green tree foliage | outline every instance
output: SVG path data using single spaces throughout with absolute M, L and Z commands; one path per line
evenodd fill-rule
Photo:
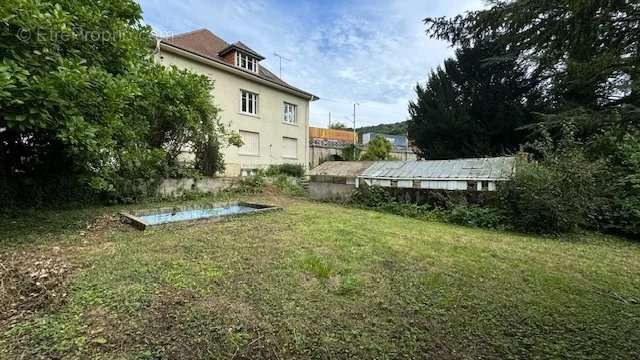
M 367 144 L 367 148 L 365 152 L 361 156 L 361 160 L 373 161 L 382 160 L 388 160 L 393 147 L 391 143 L 381 135 L 377 135 L 376 137 Z
M 542 160 L 533 162 L 520 161 L 517 165 L 514 177 L 500 188 L 500 205 L 510 219 L 509 223 L 517 229 L 528 232 L 545 233 L 559 233 L 573 231 L 581 227 L 598 227 L 595 214 L 602 204 L 602 190 L 600 180 L 605 169 L 604 162 L 589 159 L 583 149 L 583 144 L 575 140 L 575 129 L 565 126 L 562 139 L 559 144 L 555 145 L 549 134 L 545 132 L 545 138 L 534 143 Z
M 82 1 L 74 0 L 50 1 L 17 0 L 0 3 L 0 110 L 0 179 L 15 197 L 27 198 L 24 187 L 41 188 L 46 194 L 48 184 L 64 179 L 68 186 L 67 197 L 82 192 L 120 200 L 132 200 L 148 191 L 153 181 L 178 165 L 176 159 L 182 147 L 187 144 L 196 145 L 224 133 L 224 129 L 216 120 L 217 110 L 212 104 L 210 94 L 213 84 L 208 78 L 153 63 L 152 55 L 154 44 L 149 27 L 143 24 L 139 4 L 131 0 Z
M 640 132 L 624 134 L 621 142 L 616 135 L 611 137 L 613 149 L 606 159 L 607 167 L 607 175 L 602 178 L 602 188 L 606 202 L 599 208 L 598 215 L 601 227 L 609 231 L 636 236 L 640 236 Z
M 518 129 L 534 121 L 533 111 L 541 107 L 540 97 L 533 84 L 527 77 L 526 70 L 515 61 L 505 50 L 490 44 L 485 44 L 470 48 L 459 49 L 456 53 L 456 58 L 446 60 L 443 68 L 439 68 L 432 72 L 426 84 L 416 86 L 417 100 L 410 103 L 409 107 L 410 119 L 408 127 L 409 137 L 413 140 L 422 157 L 429 159 L 442 159 L 466 157 L 494 156 L 515 151 L 524 141 L 527 133 Z
M 503 49 L 508 49 L 516 67 L 523 69 L 530 83 L 534 85 L 546 106 L 539 110 L 539 122 L 528 127 L 539 137 L 549 133 L 556 143 L 562 143 L 563 128 L 574 127 L 575 138 L 581 142 L 580 153 L 567 156 L 562 151 L 537 154 L 541 162 L 537 165 L 525 166 L 518 176 L 530 175 L 528 189 L 537 189 L 529 199 L 522 198 L 520 209 L 536 211 L 553 200 L 551 193 L 557 200 L 579 198 L 571 184 L 558 183 L 562 173 L 576 175 L 569 166 L 550 159 L 560 159 L 583 169 L 584 162 L 605 164 L 607 171 L 597 173 L 598 191 L 592 195 L 603 200 L 594 214 L 594 226 L 631 235 L 640 235 L 638 224 L 640 204 L 640 193 L 634 184 L 640 172 L 636 160 L 638 156 L 637 138 L 640 131 L 640 4 L 636 1 L 556 1 L 515 0 L 511 1 L 491 1 L 489 8 L 450 18 L 425 18 L 428 36 L 449 41 L 452 45 L 468 49 L 491 43 Z M 572 217 L 555 224 L 551 218 L 539 219 L 541 228 L 547 222 L 557 229 L 570 227 L 584 222 L 584 207 L 567 204 L 547 209 L 552 214 Z M 553 209 L 562 209 L 568 214 L 562 215 Z M 537 183 L 535 175 L 544 173 Z
M 360 159 L 362 150 L 357 146 L 353 144 L 349 144 L 349 145 L 343 148 L 341 152 L 342 158 L 346 161 L 356 161 Z
M 340 122 L 332 122 L 330 125 L 330 129 L 342 130 L 346 130 L 348 129 L 346 125 Z
M 446 40 L 457 46 L 469 47 L 485 41 L 495 42 L 515 55 L 517 63 L 527 67 L 531 78 L 536 80 L 555 105 L 555 113 L 565 110 L 570 111 L 569 116 L 580 117 L 579 129 L 585 134 L 593 134 L 602 126 L 616 118 L 608 110 L 615 109 L 616 115 L 622 113 L 638 119 L 637 110 L 633 116 L 627 112 L 640 105 L 638 80 L 640 76 L 640 4 L 636 1 L 552 1 L 519 0 L 515 1 L 493 1 L 491 8 L 452 18 L 427 18 L 428 34 L 433 37 Z M 555 125 L 562 125 L 562 120 L 555 117 Z

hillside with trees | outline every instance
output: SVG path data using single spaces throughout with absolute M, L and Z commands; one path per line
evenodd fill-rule
M 399 122 L 388 124 L 382 124 L 370 126 L 360 127 L 356 129 L 357 133 L 360 135 L 366 133 L 372 133 L 392 135 L 406 135 L 407 131 L 408 121 Z

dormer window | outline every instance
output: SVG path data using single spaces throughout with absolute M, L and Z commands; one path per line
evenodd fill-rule
M 246 69 L 253 72 L 258 72 L 258 61 L 256 58 L 241 52 L 237 51 L 236 52 L 236 66 Z

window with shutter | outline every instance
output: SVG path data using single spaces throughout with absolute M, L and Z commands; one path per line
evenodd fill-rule
M 293 138 L 285 137 L 282 138 L 283 142 L 283 157 L 286 158 L 297 159 L 297 139 Z
M 243 141 L 243 145 L 239 148 L 239 154 L 244 155 L 260 155 L 260 150 L 259 133 L 246 131 L 238 131 Z

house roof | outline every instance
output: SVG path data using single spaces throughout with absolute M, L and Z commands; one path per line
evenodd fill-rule
M 239 50 L 241 51 L 252 55 L 260 60 L 266 59 L 265 58 L 265 57 L 259 54 L 240 41 L 238 41 L 225 47 L 224 49 L 220 50 L 218 55 L 221 56 L 233 50 Z
M 310 176 L 325 176 L 348 177 L 357 177 L 374 163 L 373 161 L 326 161 L 308 172 Z
M 360 176 L 362 178 L 385 179 L 455 180 L 508 180 L 513 174 L 516 158 L 514 157 L 496 157 L 492 158 L 478 158 L 447 160 L 405 161 L 378 161 L 364 170 Z
M 301 94 L 314 100 L 318 99 L 318 97 L 310 93 L 295 87 L 282 80 L 261 64 L 258 68 L 258 73 L 250 71 L 226 62 L 222 57 L 223 51 L 227 51 L 232 48 L 238 48 L 262 59 L 265 59 L 246 45 L 239 41 L 233 44 L 228 43 L 207 29 L 197 30 L 160 39 L 160 43 L 170 47 L 185 51 L 207 60 L 213 61 L 230 68 L 242 71 L 250 75 Z

